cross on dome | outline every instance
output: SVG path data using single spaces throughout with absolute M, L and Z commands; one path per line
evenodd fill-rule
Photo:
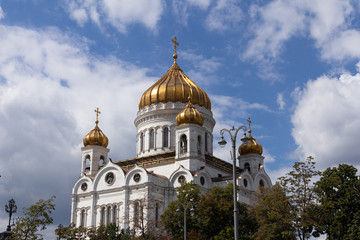
M 174 52 L 173 56 L 175 63 L 177 58 L 177 54 L 176 51 L 178 45 L 179 47 L 179 42 L 178 44 L 177 39 L 175 36 L 172 40 L 172 41 L 174 44 Z
M 96 122 L 94 123 L 98 124 L 99 121 L 98 120 L 99 113 L 100 115 L 101 113 L 99 110 L 99 108 L 97 108 L 94 110 L 96 113 Z
M 250 116 L 247 120 L 247 121 L 249 125 L 249 129 L 248 130 L 249 134 L 251 134 L 251 125 L 252 121 L 250 120 Z

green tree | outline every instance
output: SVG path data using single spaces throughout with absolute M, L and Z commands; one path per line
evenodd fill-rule
M 313 216 L 313 210 L 316 203 L 316 196 L 314 190 L 314 186 L 312 182 L 313 177 L 320 175 L 319 171 L 315 170 L 315 163 L 313 157 L 309 156 L 305 162 L 296 162 L 293 166 L 293 170 L 288 173 L 283 177 L 279 178 L 281 186 L 284 190 L 288 199 L 291 210 L 290 211 L 291 221 L 296 234 L 297 238 L 301 240 L 309 239 L 314 228 L 315 222 Z
M 55 205 L 53 201 L 56 197 L 54 196 L 47 200 L 41 199 L 36 203 L 28 208 L 23 208 L 23 216 L 15 219 L 15 227 L 12 229 L 13 233 L 12 239 L 19 240 L 28 240 L 26 239 L 36 240 L 43 239 L 42 235 L 38 232 L 46 229 L 47 225 L 52 224 L 54 219 L 50 216 L 53 210 L 55 210 Z
M 328 239 L 359 239 L 360 229 L 360 181 L 358 176 L 356 176 L 357 169 L 354 167 L 346 164 L 342 164 L 337 167 L 326 169 L 322 174 L 322 176 L 316 184 L 315 191 L 318 197 L 319 204 L 316 208 L 317 224 L 316 228 L 318 232 L 327 234 Z
M 200 190 L 199 186 L 192 182 L 186 183 L 177 188 L 178 194 L 178 200 L 170 202 L 167 208 L 161 216 L 162 223 L 166 231 L 175 239 L 182 239 L 184 235 L 183 228 L 184 230 L 184 205 L 188 205 L 187 208 L 187 232 L 193 232 L 192 234 L 198 235 L 198 223 L 196 217 L 196 212 L 191 212 L 192 205 L 197 205 L 200 198 Z
M 294 228 L 292 222 L 293 217 L 292 217 L 290 201 L 288 195 L 287 197 L 285 191 L 278 182 L 271 188 L 266 188 L 261 191 L 258 196 L 257 204 L 251 207 L 251 214 L 256 220 L 259 227 L 257 231 L 254 235 L 254 239 L 261 240 L 292 240 L 296 239 L 294 232 Z
M 188 183 L 181 186 L 178 190 L 179 191 L 178 200 L 171 202 L 166 210 L 161 217 L 166 230 L 171 234 L 174 239 L 183 239 L 183 217 L 184 215 L 183 208 L 180 203 L 189 202 L 192 198 L 192 203 L 195 207 L 195 211 L 190 212 L 190 206 L 188 207 L 187 224 L 188 239 L 195 239 L 199 240 L 204 239 L 223 239 L 230 240 L 234 238 L 233 221 L 233 195 L 232 184 L 229 184 L 226 188 L 214 187 L 210 192 L 200 196 L 199 186 L 193 183 Z M 250 239 L 250 236 L 255 232 L 256 226 L 255 221 L 250 216 L 246 205 L 238 203 L 239 211 L 239 231 L 241 240 Z M 181 211 L 176 211 L 178 209 Z
M 212 239 L 216 236 L 216 239 L 227 239 L 229 240 L 234 238 L 233 222 L 234 218 L 233 197 L 233 185 L 229 184 L 224 188 L 218 187 L 214 187 L 209 193 L 202 195 L 196 207 L 198 216 L 198 222 L 200 230 L 206 237 L 206 239 Z M 239 236 L 241 240 L 249 239 L 249 238 L 255 231 L 256 227 L 256 223 L 250 216 L 246 204 L 240 203 L 238 201 L 239 223 Z M 232 234 L 227 234 L 232 231 Z

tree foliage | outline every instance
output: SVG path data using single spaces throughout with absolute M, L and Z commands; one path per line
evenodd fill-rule
M 183 219 L 184 215 L 184 209 L 181 204 L 185 201 L 192 202 L 195 210 L 192 214 L 190 211 L 190 205 L 187 210 L 187 225 L 188 239 L 195 239 L 199 240 L 204 239 L 225 239 L 229 240 L 234 239 L 233 221 L 234 217 L 233 206 L 233 195 L 232 184 L 230 184 L 225 188 L 215 187 L 208 193 L 200 195 L 199 187 L 193 183 L 186 183 L 179 188 L 178 200 L 171 202 L 166 210 L 161 217 L 166 230 L 171 234 L 174 239 L 182 239 L 184 234 L 183 229 L 184 223 Z M 239 231 L 240 239 L 251 239 L 250 237 L 254 232 L 256 228 L 256 224 L 249 214 L 246 205 L 238 203 L 239 215 Z M 176 211 L 178 209 L 181 211 Z
M 317 224 L 316 229 L 321 233 L 326 233 L 329 239 L 359 239 L 360 233 L 360 181 L 358 176 L 356 176 L 357 169 L 351 165 L 342 164 L 337 167 L 326 169 L 323 173 L 321 178 L 316 184 L 315 191 L 318 197 L 319 204 L 316 208 Z
M 279 178 L 281 187 L 283 188 L 288 199 L 288 203 L 290 207 L 290 214 L 292 226 L 295 232 L 298 239 L 303 240 L 310 238 L 314 228 L 315 222 L 313 215 L 314 208 L 316 201 L 316 196 L 314 192 L 314 184 L 312 183 L 313 177 L 320 175 L 319 171 L 315 170 L 315 163 L 313 157 L 309 156 L 305 162 L 296 162 L 293 166 L 293 170 L 288 173 L 284 176 Z
M 277 182 L 272 188 L 268 188 L 264 189 L 258 196 L 257 204 L 251 207 L 251 215 L 255 218 L 257 223 L 259 227 L 257 232 L 253 235 L 254 239 L 261 240 L 291 240 L 296 239 L 292 222 L 293 217 L 291 215 L 291 207 L 289 199 L 286 195 L 285 190 Z
M 53 223 L 53 218 L 50 216 L 53 210 L 55 210 L 55 205 L 53 201 L 56 197 L 54 196 L 47 200 L 41 199 L 36 203 L 28 208 L 23 208 L 23 216 L 15 219 L 15 226 L 12 230 L 13 234 L 11 239 L 20 240 L 26 240 L 30 239 L 33 240 L 37 239 L 38 240 L 43 238 L 39 231 L 45 230 L 48 225 Z

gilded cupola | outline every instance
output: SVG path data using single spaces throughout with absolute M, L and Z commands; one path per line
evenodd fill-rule
M 174 60 L 173 64 L 164 76 L 143 93 L 139 102 L 139 110 L 144 108 L 153 104 L 172 102 L 179 102 L 186 103 L 189 96 L 193 104 L 197 104 L 204 107 L 209 110 L 211 110 L 211 103 L 207 93 L 186 76 L 177 63 L 177 59 L 176 48 L 179 45 L 175 38 L 172 40 L 174 44 L 174 54 L 173 56 Z
M 252 137 L 251 132 L 251 126 L 250 126 L 252 122 L 251 121 L 249 117 L 248 119 L 249 126 L 248 133 L 249 133 L 248 137 L 244 139 L 238 150 L 238 151 L 241 156 L 251 154 L 255 154 L 262 155 L 263 151 L 263 149 L 261 145 Z
M 201 126 L 202 126 L 204 122 L 204 118 L 202 114 L 193 106 L 191 102 L 191 98 L 189 96 L 188 101 L 188 103 L 182 111 L 178 114 L 176 118 L 176 122 L 177 126 L 183 125 L 186 124 L 197 124 Z
M 99 108 L 98 108 L 95 110 L 96 114 L 96 122 L 95 120 L 96 126 L 84 137 L 83 142 L 85 147 L 91 145 L 96 145 L 101 146 L 106 148 L 108 145 L 108 139 L 98 126 L 99 121 L 98 120 L 98 116 L 101 112 L 100 113 Z

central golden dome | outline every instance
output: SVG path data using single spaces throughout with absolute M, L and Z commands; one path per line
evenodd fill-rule
M 163 77 L 154 84 L 142 94 L 139 104 L 139 110 L 144 108 L 153 104 L 172 102 L 174 103 L 177 102 L 188 103 L 188 97 L 190 97 L 192 103 L 197 104 L 211 110 L 211 103 L 207 93 L 186 76 L 179 66 L 178 66 L 176 61 L 177 57 L 176 50 L 174 56 L 174 63 Z

